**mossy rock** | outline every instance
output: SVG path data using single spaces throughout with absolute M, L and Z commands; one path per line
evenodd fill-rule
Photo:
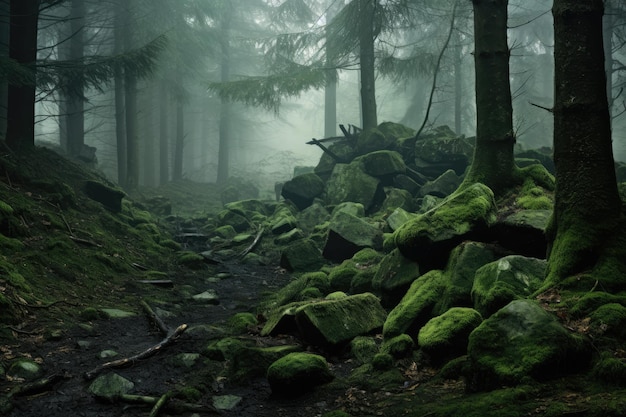
M 319 269 L 325 262 L 320 251 L 314 242 L 310 239 L 303 239 L 292 242 L 289 246 L 284 248 L 281 254 L 280 262 L 280 266 L 292 272 L 300 272 L 313 271 Z
M 441 315 L 433 318 L 426 323 L 420 330 L 417 338 L 419 347 L 433 359 L 437 363 L 442 363 L 446 360 L 466 354 L 468 339 L 470 334 L 482 321 L 482 316 L 475 309 L 460 307 L 455 307 L 450 309 Z
M 339 265 L 334 267 L 329 274 L 329 279 L 330 287 L 334 290 L 349 291 L 351 286 L 352 279 L 358 272 L 357 268 L 355 267 L 354 262 L 350 259 L 344 261 Z
M 235 235 L 236 237 L 237 232 L 232 225 L 228 224 L 226 225 L 220 226 L 216 228 L 212 231 L 210 235 L 213 236 L 217 236 L 224 239 L 232 239 Z
M 299 227 L 306 233 L 312 233 L 315 229 L 316 226 L 322 224 L 330 219 L 330 214 L 326 208 L 318 201 L 314 201 L 311 205 L 307 207 L 298 213 L 297 214 L 297 222 Z
M 363 219 L 357 217 L 344 212 L 337 212 L 332 218 L 323 252 L 323 256 L 327 259 L 339 262 L 352 257 L 359 251 L 365 248 L 372 248 L 378 250 L 382 249 L 382 231 L 375 225 L 369 223 Z
M 384 187 L 385 197 L 380 210 L 378 213 L 383 216 L 387 216 L 389 213 L 393 213 L 398 208 L 408 211 L 413 211 L 414 207 L 414 201 L 412 195 L 408 191 L 391 187 Z
M 432 270 L 417 279 L 412 283 L 407 292 L 396 306 L 391 310 L 383 327 L 383 334 L 386 340 L 405 333 L 416 337 L 419 330 L 432 316 L 433 309 L 440 298 L 447 284 L 447 280 L 441 270 Z
M 593 378 L 606 384 L 622 386 L 626 386 L 626 362 L 623 358 L 617 357 L 611 352 L 602 352 L 598 360 L 594 364 L 591 373 Z
M 374 356 L 378 351 L 378 347 L 376 342 L 374 338 L 369 336 L 356 336 L 350 343 L 350 352 L 352 357 L 353 357 L 362 364 L 370 362 Z
M 123 191 L 98 181 L 88 180 L 83 184 L 83 190 L 88 197 L 100 203 L 109 210 L 116 213 L 120 213 L 122 210 L 122 200 L 126 195 Z
M 610 303 L 601 306 L 590 315 L 590 324 L 595 334 L 616 337 L 622 340 L 626 337 L 626 307 L 617 303 Z
M 306 300 L 302 301 L 297 301 L 267 310 L 265 313 L 267 320 L 261 331 L 261 336 L 275 336 L 283 334 L 296 334 L 298 330 L 295 318 L 296 314 L 298 308 L 310 302 L 310 300 Z
M 484 321 L 470 334 L 468 348 L 469 365 L 468 387 L 472 390 L 488 390 L 505 385 L 516 385 L 533 379 L 541 381 L 582 370 L 589 365 L 591 358 L 591 345 L 585 337 L 571 332 L 563 327 L 554 316 L 542 309 L 536 302 L 529 300 L 515 300 Z
M 243 213 L 231 210 L 226 209 L 221 211 L 217 215 L 217 219 L 220 225 L 224 226 L 228 225 L 232 227 L 236 232 L 242 232 L 250 228 L 251 228 L 251 223 L 247 217 Z
M 205 264 L 205 258 L 201 255 L 194 252 L 186 251 L 181 251 L 177 253 L 177 261 L 179 265 L 185 266 L 191 269 L 198 269 L 202 268 Z
M 224 205 L 224 208 L 231 211 L 236 212 L 250 218 L 256 214 L 260 214 L 264 216 L 268 215 L 268 211 L 265 203 L 257 199 L 245 199 L 231 202 Z
M 348 382 L 353 386 L 374 392 L 396 388 L 402 385 L 406 379 L 402 373 L 398 368 L 393 366 L 393 358 L 390 354 L 377 353 L 375 363 L 380 368 L 375 368 L 372 363 L 365 364 L 355 369 L 348 378 Z M 376 377 L 372 377 L 374 374 Z
M 338 204 L 342 202 L 354 202 L 362 204 L 367 212 L 374 208 L 378 202 L 382 202 L 384 195 L 379 179 L 369 175 L 364 172 L 360 163 L 358 161 L 348 164 L 337 164 L 333 170 L 332 174 L 326 185 L 326 199 L 329 204 Z
M 406 210 L 401 207 L 397 207 L 386 219 L 387 224 L 392 231 L 399 229 L 403 225 L 416 217 L 416 215 Z
M 338 213 L 345 213 L 360 218 L 365 217 L 365 208 L 363 204 L 356 202 L 348 201 L 346 202 L 342 202 L 333 207 L 331 214 L 331 219 L 335 217 Z
M 394 145 L 396 138 L 390 135 L 386 136 L 382 131 L 377 128 L 370 128 L 359 133 L 357 138 L 356 147 L 356 151 L 358 155 L 364 155 L 371 152 L 388 149 Z
M 381 295 L 381 301 L 384 306 L 395 306 L 406 292 L 410 286 L 420 275 L 419 266 L 415 262 L 404 257 L 397 248 L 383 257 L 372 281 L 373 290 L 377 293 Z
M 286 200 L 291 200 L 300 211 L 310 206 L 315 198 L 319 197 L 324 192 L 325 184 L 319 176 L 312 172 L 297 176 L 286 182 L 283 186 L 281 194 Z
M 369 175 L 382 179 L 386 179 L 391 182 L 392 177 L 398 174 L 402 174 L 406 172 L 406 166 L 402 157 L 397 151 L 381 150 L 366 154 L 355 159 L 355 161 L 358 161 L 362 163 L 363 171 Z
M 397 359 L 408 357 L 411 355 L 416 345 L 413 339 L 410 335 L 406 334 L 402 334 L 391 338 L 384 341 L 379 352 L 388 354 Z
M 276 237 L 273 241 L 278 245 L 287 245 L 292 242 L 305 238 L 305 235 L 302 230 L 298 228 L 294 228 Z
M 322 293 L 326 293 L 330 291 L 330 284 L 328 276 L 323 271 L 317 271 L 303 274 L 290 282 L 274 293 L 265 300 L 260 307 L 260 311 L 269 311 L 288 304 L 295 301 L 299 301 L 299 297 L 304 290 L 308 288 L 316 288 Z
M 453 194 L 445 200 L 442 204 L 406 223 L 395 232 L 395 244 L 405 257 L 416 261 L 427 268 L 442 268 L 445 264 L 452 249 L 464 240 L 472 240 L 472 236 L 480 236 L 485 230 L 497 220 L 497 208 L 492 190 L 482 184 L 476 183 L 463 190 Z
M 271 364 L 267 371 L 267 377 L 273 394 L 281 396 L 286 396 L 302 394 L 307 392 L 318 386 L 329 382 L 334 379 L 334 375 L 330 372 L 327 362 L 322 356 L 309 353 L 295 352 L 290 353 Z
M 241 312 L 235 314 L 228 320 L 228 324 L 235 332 L 240 333 L 244 333 L 252 327 L 257 326 L 258 322 L 256 315 L 248 312 Z
M 474 301 L 474 308 L 480 312 L 486 318 L 513 300 L 528 297 L 541 287 L 543 281 L 547 265 L 545 260 L 514 255 L 510 255 L 481 267 L 476 272 L 471 294 Z

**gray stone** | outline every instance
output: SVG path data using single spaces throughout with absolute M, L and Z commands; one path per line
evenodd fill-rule
M 317 225 L 324 223 L 330 219 L 330 213 L 320 202 L 316 201 L 308 207 L 301 211 L 297 214 L 297 218 L 298 226 L 306 233 L 312 233 Z
M 96 378 L 91 384 L 88 389 L 91 394 L 102 399 L 113 400 L 120 395 L 129 393 L 134 387 L 134 383 L 131 381 L 115 373 L 107 373 Z
M 301 210 L 311 205 L 314 199 L 322 194 L 324 190 L 324 183 L 321 178 L 314 173 L 307 173 L 298 176 L 289 181 L 285 182 L 282 188 L 282 195 L 285 199 L 293 202 L 299 210 Z
M 404 224 L 416 217 L 416 215 L 407 211 L 402 208 L 397 208 L 385 219 L 390 228 L 394 231 L 401 227 Z
M 43 375 L 43 370 L 41 365 L 32 360 L 26 359 L 19 359 L 11 363 L 6 373 L 12 378 L 16 378 L 23 379 L 27 381 L 31 381 L 36 379 Z
M 364 172 L 360 163 L 356 162 L 348 164 L 337 164 L 333 170 L 331 176 L 326 185 L 326 197 L 329 204 L 338 204 L 342 202 L 356 202 L 362 204 L 367 212 L 376 205 L 377 197 L 382 201 L 384 197 L 380 186 L 380 181 L 376 178 L 369 175 Z
M 368 223 L 364 220 L 344 212 L 338 212 L 332 218 L 323 252 L 323 256 L 327 259 L 335 261 L 342 261 L 350 258 L 361 249 L 368 248 L 372 248 L 378 250 L 382 248 L 382 232 L 379 228 Z
M 293 242 L 288 246 L 284 248 L 281 254 L 280 266 L 290 271 L 300 272 L 313 271 L 319 269 L 325 262 L 320 251 L 313 241 L 309 239 L 302 239 Z
M 385 179 L 390 183 L 396 175 L 406 173 L 406 166 L 401 156 L 398 152 L 386 150 L 381 150 L 379 151 L 372 152 L 355 159 L 355 161 L 360 161 L 363 167 L 363 171 L 367 174 L 381 179 Z
M 201 293 L 193 295 L 191 298 L 195 301 L 207 304 L 211 304 L 215 305 L 219 304 L 219 297 L 216 291 L 212 289 L 210 289 Z
M 428 182 L 421 187 L 419 194 L 422 196 L 429 195 L 433 195 L 437 197 L 443 198 L 453 193 L 458 188 L 461 183 L 461 178 L 456 174 L 454 170 L 449 169 L 434 180 Z

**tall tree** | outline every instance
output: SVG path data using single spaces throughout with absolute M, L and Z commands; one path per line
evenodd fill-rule
M 602 25 L 604 6 L 602 0 L 555 0 L 552 11 L 554 19 L 555 44 L 554 160 L 556 168 L 556 182 L 555 204 L 550 235 L 551 241 L 546 286 L 557 285 L 570 276 L 603 268 L 611 256 L 615 257 L 611 250 L 624 244 L 615 242 L 616 231 L 620 230 L 621 203 L 617 188 L 611 143 L 610 120 L 607 97 Z M 624 261 L 612 259 L 614 267 L 591 280 L 602 278 L 604 288 L 609 289 L 608 281 L 612 280 L 623 289 Z M 615 269 L 615 265 L 620 265 L 622 270 Z
M 480 182 L 488 186 L 497 193 L 513 184 L 516 166 L 513 152 L 515 141 L 513 126 L 509 68 L 509 59 L 510 53 L 507 41 L 507 14 L 508 0 L 473 0 L 474 18 L 476 101 L 477 119 L 476 142 L 473 161 L 465 180 L 466 184 Z
M 375 40 L 378 34 L 378 28 L 376 24 L 376 9 L 380 6 L 377 0 L 358 0 L 358 30 L 360 74 L 360 86 L 361 110 L 363 129 L 373 128 L 377 126 L 377 117 L 376 94 L 375 81 L 376 77 L 375 70 Z
M 10 0 L 10 30 L 9 57 L 22 65 L 32 74 L 32 79 L 29 83 L 9 84 L 8 90 L 7 131 L 5 141 L 10 148 L 15 150 L 34 146 L 35 104 L 36 87 L 35 79 L 37 52 L 38 24 L 40 0 Z
M 221 97 L 220 102 L 219 141 L 217 183 L 223 183 L 228 180 L 229 175 L 231 136 L 231 105 L 229 97 Z M 220 11 L 220 26 L 219 30 L 220 34 L 220 83 L 226 83 L 230 80 L 231 64 L 231 28 L 233 16 L 233 6 L 231 2 L 226 2 Z

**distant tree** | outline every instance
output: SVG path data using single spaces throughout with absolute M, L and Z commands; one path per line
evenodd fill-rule
M 555 0 L 552 9 L 554 19 L 555 45 L 554 160 L 556 168 L 556 182 L 555 205 L 549 237 L 551 242 L 546 286 L 554 286 L 575 275 L 596 272 L 590 283 L 600 279 L 605 290 L 609 290 L 611 283 L 624 290 L 623 277 L 626 272 L 623 257 L 623 243 L 619 241 L 620 233 L 624 233 L 621 201 L 618 193 L 612 151 L 609 113 L 606 87 L 605 62 L 602 32 L 603 0 Z

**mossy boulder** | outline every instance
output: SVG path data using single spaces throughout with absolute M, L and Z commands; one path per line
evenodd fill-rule
M 300 211 L 304 209 L 312 204 L 314 199 L 320 196 L 324 192 L 325 185 L 321 178 L 314 173 L 310 172 L 297 176 L 286 182 L 283 186 L 281 195 L 287 200 L 291 200 Z
M 395 243 L 404 256 L 416 261 L 427 269 L 443 267 L 447 261 L 450 251 L 464 240 L 472 240 L 472 237 L 482 235 L 497 220 L 497 208 L 492 190 L 482 184 L 476 183 L 448 197 L 442 204 L 406 223 L 395 232 Z
M 434 180 L 428 182 L 421 187 L 419 192 L 419 196 L 432 195 L 442 198 L 446 197 L 454 192 L 458 188 L 461 183 L 461 177 L 456 174 L 454 170 L 449 169 Z
M 6 374 L 12 378 L 21 379 L 28 381 L 32 381 L 42 376 L 44 371 L 41 365 L 34 361 L 29 359 L 17 359 L 11 363 L 8 369 L 7 368 Z
M 376 353 L 378 353 L 378 347 L 376 342 L 374 338 L 370 336 L 356 336 L 350 343 L 350 350 L 351 356 L 361 363 L 366 363 L 370 362 Z
M 261 331 L 261 336 L 275 336 L 283 334 L 296 334 L 298 330 L 295 319 L 296 313 L 298 308 L 312 301 L 308 300 L 304 301 L 297 301 L 283 305 L 267 310 L 265 313 L 267 320 Z
M 402 157 L 397 151 L 381 150 L 379 151 L 372 152 L 355 159 L 362 163 L 363 171 L 367 174 L 385 181 L 386 183 L 391 184 L 393 177 L 398 174 L 402 174 L 406 172 L 406 166 Z
M 303 231 L 307 233 L 311 233 L 314 231 L 316 226 L 322 224 L 330 219 L 330 214 L 326 208 L 319 202 L 315 201 L 308 207 L 300 211 L 297 215 L 297 219 L 298 225 Z
M 445 272 L 449 280 L 449 284 L 445 288 L 444 292 L 435 309 L 435 313 L 438 315 L 442 314 L 450 308 L 455 306 L 470 307 L 474 306 L 471 296 L 471 291 L 474 284 L 474 280 L 476 272 L 479 268 L 495 260 L 501 256 L 500 251 L 496 246 L 480 242 L 466 241 L 455 247 L 451 253 Z
M 327 259 L 337 261 L 341 261 L 349 258 L 362 249 L 367 248 L 382 249 L 382 231 L 376 226 L 371 224 L 360 218 L 342 211 L 333 215 L 328 232 L 328 234 L 322 255 Z
M 415 143 L 414 153 L 415 155 L 415 164 L 420 172 L 427 176 L 435 178 L 449 169 L 454 170 L 458 175 L 462 175 L 469 164 L 473 155 L 473 146 L 463 137 L 457 136 L 448 126 L 440 126 L 421 135 Z
M 90 198 L 100 203 L 109 210 L 116 213 L 120 213 L 122 210 L 122 200 L 126 195 L 123 191 L 112 186 L 110 186 L 98 181 L 89 180 L 84 183 L 83 188 L 84 193 Z
M 415 347 L 415 343 L 413 339 L 410 335 L 406 334 L 402 334 L 391 338 L 384 341 L 380 348 L 380 352 L 391 355 L 394 358 L 398 359 L 408 357 L 412 354 L 413 350 Z
M 403 225 L 417 216 L 413 213 L 409 212 L 401 207 L 397 207 L 386 219 L 387 224 L 392 231 L 396 231 L 398 229 Z
M 327 383 L 333 380 L 334 376 L 330 371 L 327 362 L 322 356 L 309 353 L 297 352 L 293 352 L 283 357 L 271 364 L 267 371 L 267 377 L 273 394 L 281 396 L 299 395 L 311 390 L 317 386 Z
M 390 149 L 394 144 L 396 139 L 390 135 L 385 135 L 382 131 L 377 128 L 372 128 L 363 131 L 358 134 L 356 142 L 356 151 L 358 155 L 364 155 L 376 151 Z
M 413 211 L 414 203 L 412 195 L 408 191 L 391 187 L 384 187 L 385 196 L 386 196 L 382 204 L 380 212 L 384 214 L 392 213 L 395 209 L 399 208 L 403 209 L 407 211 Z
M 313 271 L 319 269 L 325 262 L 320 251 L 314 242 L 310 239 L 306 238 L 292 242 L 289 246 L 284 248 L 281 254 L 280 263 L 281 267 L 293 272 L 298 272 Z
M 474 309 L 462 307 L 455 307 L 450 309 L 441 315 L 433 318 L 426 323 L 419 331 L 417 339 L 419 347 L 433 359 L 437 363 L 442 363 L 446 360 L 466 354 L 468 339 L 470 334 L 482 321 L 482 316 Z
M 253 314 L 248 312 L 241 312 L 236 314 L 229 318 L 228 324 L 234 331 L 239 333 L 243 333 L 247 331 L 252 327 L 257 325 L 258 321 L 257 316 Z
M 340 346 L 359 336 L 368 334 L 382 327 L 386 317 L 386 312 L 382 307 L 377 297 L 370 293 L 364 293 L 333 300 L 325 300 L 306 304 L 298 308 L 296 312 L 296 321 L 300 335 L 309 343 L 317 346 L 336 347 Z
M 326 199 L 329 204 L 338 204 L 342 202 L 352 202 L 361 203 L 367 212 L 372 209 L 384 199 L 384 194 L 380 185 L 380 180 L 372 176 L 367 174 L 363 171 L 361 163 L 357 161 L 348 164 L 337 164 L 334 169 L 326 185 Z
M 515 300 L 484 321 L 470 334 L 468 348 L 469 365 L 468 386 L 471 390 L 488 390 L 507 385 L 513 385 L 528 382 L 529 378 L 541 381 L 578 371 L 587 367 L 591 359 L 591 345 L 585 337 L 565 329 L 552 314 L 548 313 L 532 300 Z
M 521 298 L 526 298 L 540 288 L 543 282 L 547 265 L 545 260 L 525 257 L 518 255 L 510 255 L 480 267 L 476 272 L 471 294 L 474 301 L 474 308 L 480 312 L 483 316 L 487 317 L 506 305 L 511 301 Z
M 328 148 L 338 159 L 340 161 L 345 163 L 351 161 L 355 155 L 355 152 L 352 144 L 347 141 L 338 141 L 328 146 Z M 322 180 L 327 181 L 337 163 L 335 159 L 326 153 L 323 153 L 317 166 L 315 167 L 313 172 L 322 178 Z
M 505 216 L 496 222 L 491 229 L 494 240 L 497 240 L 500 245 L 518 254 L 531 257 L 544 258 L 547 252 L 547 242 L 546 233 L 552 214 L 552 210 L 527 210 L 520 210 Z
M 417 333 L 422 326 L 432 317 L 432 311 L 443 292 L 447 284 L 447 280 L 442 271 L 438 270 L 431 270 L 413 282 L 406 293 L 398 304 L 391 310 L 383 327 L 383 336 L 388 339 L 405 333 L 417 338 Z
M 217 220 L 221 226 L 230 226 L 237 232 L 242 232 L 252 227 L 249 219 L 242 212 L 226 209 L 221 211 L 217 215 Z
M 590 324 L 595 334 L 616 337 L 623 340 L 626 335 L 626 307 L 617 303 L 610 303 L 601 306 L 590 315 Z
M 398 249 L 393 249 L 389 254 L 385 255 L 381 262 L 373 279 L 372 284 L 374 291 L 381 295 L 381 301 L 384 306 L 395 306 L 407 291 L 413 281 L 415 281 L 420 275 L 418 264 L 404 257 Z
M 305 234 L 300 228 L 295 228 L 281 234 L 274 239 L 275 245 L 287 245 L 295 241 L 300 240 L 305 238 Z
M 261 311 L 268 311 L 288 304 L 295 301 L 302 301 L 301 294 L 308 288 L 316 288 L 322 293 L 328 293 L 330 290 L 330 284 L 329 279 L 325 272 L 319 271 L 315 271 L 302 274 L 276 292 L 269 296 L 261 306 Z

